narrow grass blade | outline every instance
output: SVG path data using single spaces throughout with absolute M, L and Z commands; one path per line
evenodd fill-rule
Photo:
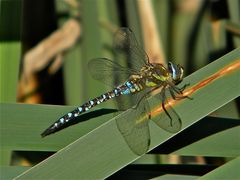
M 117 171 L 138 158 L 129 148 L 117 128 L 115 120 L 114 118 L 67 146 L 51 157 L 32 168 L 17 178 L 18 179 L 35 179 L 40 178 L 44 179 L 51 178 L 60 179 L 58 178 L 67 179 L 71 178 L 74 179 L 87 179 L 105 178 Z M 235 98 L 239 96 L 239 83 L 235 83 L 239 81 L 240 53 L 240 49 L 237 49 L 222 57 L 216 61 L 208 65 L 186 78 L 183 83 L 191 83 L 191 86 L 184 92 L 195 100 L 188 100 L 188 99 L 172 103 L 172 105 L 182 118 L 183 122 L 183 130 L 195 123 L 208 114 L 218 108 Z M 162 130 L 150 121 L 151 143 L 150 149 L 163 143 L 173 135 Z M 157 116 L 161 111 L 154 99 L 151 100 L 155 106 L 152 111 L 153 117 L 157 118 Z M 126 116 L 127 111 L 118 116 Z
M 240 156 L 238 156 L 238 157 L 222 166 L 214 170 L 209 173 L 208 173 L 200 178 L 198 179 L 239 179 L 240 177 L 239 169 L 240 163 Z

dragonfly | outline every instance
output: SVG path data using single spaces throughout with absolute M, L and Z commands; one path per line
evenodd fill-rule
M 90 61 L 88 65 L 89 71 L 94 79 L 98 80 L 108 85 L 113 86 L 112 90 L 97 97 L 87 102 L 61 117 L 47 129 L 42 134 L 43 137 L 57 131 L 67 124 L 69 124 L 82 114 L 88 111 L 92 108 L 102 103 L 111 99 L 115 99 L 118 103 L 119 110 L 128 110 L 133 111 L 125 116 L 124 115 L 116 117 L 116 123 L 118 128 L 131 150 L 137 155 L 141 155 L 147 152 L 150 145 L 150 135 L 148 121 L 137 121 L 144 116 L 151 120 L 150 109 L 148 99 L 154 91 L 161 90 L 155 97 L 161 102 L 161 106 L 165 113 L 166 114 L 160 116 L 155 122 L 159 127 L 169 132 L 174 133 L 178 132 L 181 128 L 181 119 L 172 107 L 168 103 L 166 92 L 169 92 L 173 99 L 176 100 L 182 99 L 188 97 L 183 95 L 183 92 L 187 85 L 180 88 L 177 86 L 183 79 L 183 67 L 178 64 L 175 64 L 171 62 L 168 63 L 167 67 L 159 63 L 151 63 L 147 54 L 139 44 L 132 30 L 123 26 L 115 33 L 113 41 L 113 48 L 115 53 L 123 59 L 127 59 L 128 63 L 125 64 L 105 58 L 97 58 Z

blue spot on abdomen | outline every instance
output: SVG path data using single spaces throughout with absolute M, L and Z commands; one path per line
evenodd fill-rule
M 122 94 L 126 95 L 131 93 L 130 89 L 126 89 L 122 91 Z
M 125 84 L 127 87 L 131 89 L 132 87 L 133 89 L 133 84 L 127 81 Z

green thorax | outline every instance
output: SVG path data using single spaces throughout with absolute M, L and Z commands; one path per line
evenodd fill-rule
M 138 85 L 140 89 L 144 89 L 146 87 L 155 87 L 162 84 L 163 82 L 167 81 L 170 77 L 170 75 L 168 71 L 163 65 L 159 64 L 148 64 L 150 65 L 143 66 L 139 74 L 135 75 L 133 75 L 130 77 L 130 81 Z

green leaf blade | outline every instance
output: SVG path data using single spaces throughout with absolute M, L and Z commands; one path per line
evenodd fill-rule
M 45 161 L 39 164 L 17 178 L 18 179 L 43 178 L 41 179 L 52 178 L 76 178 L 80 179 L 85 178 L 91 179 L 100 178 L 106 178 L 115 172 L 138 158 L 128 147 L 118 129 L 114 118 L 87 134 L 61 150 L 57 153 Z M 235 69 L 235 70 L 216 79 L 209 84 L 195 92 L 192 96 L 195 99 L 192 101 L 188 100 L 184 100 L 174 107 L 183 119 L 183 128 L 186 128 L 196 122 L 200 119 L 229 101 L 239 96 L 238 86 L 240 85 L 235 83 L 239 78 L 239 69 Z M 192 86 L 202 81 L 232 63 L 239 62 L 239 54 L 240 50 L 236 49 L 225 56 L 203 68 L 186 78 L 185 82 L 191 82 Z M 162 130 L 150 121 L 151 143 L 151 149 L 164 142 L 173 135 Z M 129 112 L 127 110 L 124 114 Z M 230 92 L 227 95 L 226 92 Z

